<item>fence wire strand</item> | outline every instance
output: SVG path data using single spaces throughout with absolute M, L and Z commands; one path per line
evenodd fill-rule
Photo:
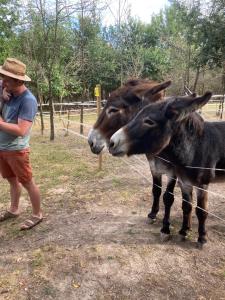
M 124 159 L 122 157 L 122 161 L 144 178 L 153 186 L 154 185 L 161 189 L 163 192 L 163 188 L 159 185 L 155 184 L 146 176 L 136 168 L 129 163 Z M 225 220 L 214 214 L 198 206 L 193 206 L 193 203 L 188 202 L 187 200 L 182 198 L 182 201 L 189 203 L 191 206 L 199 209 L 203 211 L 225 223 Z M 59 129 L 71 133 L 87 140 L 88 137 L 82 134 L 80 134 L 72 130 L 65 127 L 61 128 L 57 128 Z M 225 169 L 209 168 L 197 167 L 189 166 L 185 166 L 186 168 L 197 169 L 208 170 L 221 171 L 225 172 Z M 184 185 L 195 187 L 195 188 L 217 196 L 221 197 L 225 199 L 225 197 L 217 193 L 195 186 L 189 185 L 190 184 L 186 184 Z M 60 116 L 60 118 L 63 122 L 63 120 L 67 121 L 66 120 L 70 123 L 72 123 L 82 125 L 87 127 L 91 127 L 91 125 L 90 124 L 82 123 L 74 121 L 69 120 Z M 159 159 L 171 165 L 173 165 L 173 163 L 159 156 L 155 156 Z M 174 196 L 175 196 L 172 192 L 167 192 L 170 194 Z M 142 162 L 144 165 L 144 163 L 139 157 L 138 160 Z M 175 178 L 166 176 L 169 178 L 175 180 Z M 48 117 L 45 113 L 44 117 Z M 59 111 L 60 113 L 65 111 Z M 134 157 L 137 159 L 137 156 Z
M 121 158 L 124 163 L 128 165 L 128 166 L 139 174 L 143 178 L 149 182 L 152 186 L 154 185 L 161 189 L 163 191 L 165 191 L 162 187 L 156 184 L 155 184 L 146 176 L 136 168 L 129 163 L 123 158 Z M 197 208 L 212 216 L 216 218 L 224 223 L 225 223 L 225 220 L 218 216 L 213 213 L 210 212 L 202 208 L 197 205 L 194 206 L 193 203 L 190 202 L 185 199 L 181 198 L 182 200 L 183 201 L 187 203 L 193 207 L 193 208 Z M 87 136 L 79 134 L 72 130 L 69 130 L 65 128 L 59 128 L 62 130 L 71 132 L 73 134 L 83 138 L 87 140 L 88 138 Z M 176 195 L 168 191 L 169 195 L 170 194 L 174 196 Z M 206 190 L 199 188 L 202 190 L 208 192 L 210 191 Z M 171 179 L 175 179 L 173 178 L 171 177 Z M 193 186 L 197 188 L 199 187 Z

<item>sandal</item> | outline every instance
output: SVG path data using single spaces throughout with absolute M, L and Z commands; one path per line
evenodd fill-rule
M 39 224 L 41 221 L 42 223 L 43 217 L 31 216 L 29 219 L 25 220 L 23 224 L 21 225 L 20 230 L 28 230 Z
M 2 222 L 9 219 L 15 218 L 19 216 L 19 214 L 15 214 L 7 210 L 6 210 L 0 213 L 0 222 Z

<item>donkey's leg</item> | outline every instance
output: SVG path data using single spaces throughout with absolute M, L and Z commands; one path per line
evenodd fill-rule
M 197 193 L 197 202 L 196 213 L 199 223 L 198 231 L 199 235 L 198 239 L 198 243 L 203 244 L 207 242 L 206 235 L 205 223 L 207 218 L 208 213 L 206 212 L 208 207 L 208 194 L 207 190 L 208 186 L 206 185 L 205 184 L 202 188 L 206 189 L 204 190 L 198 190 Z
M 170 215 L 171 207 L 174 201 L 174 193 L 173 195 L 175 184 L 176 186 L 176 177 L 172 178 L 168 178 L 168 182 L 166 190 L 163 196 L 164 205 L 165 207 L 165 211 L 163 221 L 163 226 L 161 230 L 161 233 L 167 235 L 171 234 L 170 233 Z M 162 238 L 164 239 L 163 235 Z M 166 236 L 165 239 L 167 239 Z
M 162 181 L 162 175 L 157 173 L 156 175 L 152 169 L 151 171 L 153 179 L 152 196 L 153 194 L 153 202 L 151 210 L 148 215 L 148 219 L 149 218 L 154 221 L 159 210 L 159 202 L 161 193 Z
M 184 184 L 181 184 L 182 198 L 182 203 L 183 217 L 183 221 L 181 231 L 180 229 L 179 234 L 186 238 L 187 232 L 187 231 L 191 229 L 191 221 L 192 203 L 192 194 L 193 188 L 192 186 L 188 186 Z

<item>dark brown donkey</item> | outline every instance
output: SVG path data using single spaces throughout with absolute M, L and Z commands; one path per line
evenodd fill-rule
M 114 134 L 111 138 L 109 148 L 110 152 L 114 155 L 121 155 L 125 154 L 129 155 L 150 152 L 153 156 L 158 155 L 170 161 L 174 167 L 180 184 L 184 192 L 182 205 L 183 211 L 183 224 L 179 234 L 185 235 L 188 228 L 188 219 L 191 212 L 191 194 L 192 190 L 191 185 L 198 187 L 197 192 L 197 202 L 196 213 L 199 223 L 198 232 L 199 234 L 198 241 L 201 245 L 206 242 L 206 234 L 205 223 L 207 216 L 207 199 L 208 195 L 207 191 L 209 183 L 221 179 L 225 180 L 225 122 L 206 122 L 194 111 L 200 108 L 209 101 L 212 93 L 208 92 L 201 97 L 190 98 L 186 97 L 186 99 L 179 97 L 170 99 L 159 103 L 151 104 L 146 107 L 129 123 Z
M 89 134 L 88 141 L 93 153 L 98 154 L 101 152 L 105 144 L 108 144 L 111 137 L 117 130 L 126 124 L 146 105 L 153 102 L 156 102 L 162 99 L 164 95 L 164 90 L 172 83 L 169 81 L 160 84 L 154 81 L 144 80 L 130 80 L 122 87 L 112 92 L 103 110 Z M 172 194 L 176 183 L 176 180 L 172 166 L 165 163 L 158 159 L 153 159 L 146 154 L 150 167 L 153 179 L 153 186 L 152 190 L 153 196 L 153 201 L 152 208 L 148 215 L 151 220 L 155 220 L 159 209 L 159 199 L 161 194 L 162 178 L 162 174 L 168 174 L 170 178 L 167 185 L 166 191 L 163 196 L 164 202 L 167 209 L 165 210 L 169 211 L 174 199 Z M 162 233 L 169 234 L 169 224 L 166 224 Z M 169 215 L 167 219 L 169 221 Z

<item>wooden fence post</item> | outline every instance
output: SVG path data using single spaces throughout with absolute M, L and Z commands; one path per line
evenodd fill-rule
M 224 109 L 225 99 L 225 95 L 224 93 L 222 97 L 224 97 L 222 99 L 221 112 L 220 119 L 223 119 Z
M 68 120 L 67 123 L 65 136 L 68 136 L 69 133 L 68 128 L 69 130 L 70 120 L 70 110 L 68 110 L 67 113 Z
M 80 117 L 80 134 L 83 134 L 83 125 L 84 117 L 83 112 L 84 114 L 83 104 L 81 104 Z
M 101 88 L 100 84 L 97 84 L 94 91 L 95 93 L 96 100 L 97 104 L 97 116 L 99 116 L 101 111 Z M 101 171 L 102 169 L 102 153 L 99 154 L 98 165 L 98 170 Z

